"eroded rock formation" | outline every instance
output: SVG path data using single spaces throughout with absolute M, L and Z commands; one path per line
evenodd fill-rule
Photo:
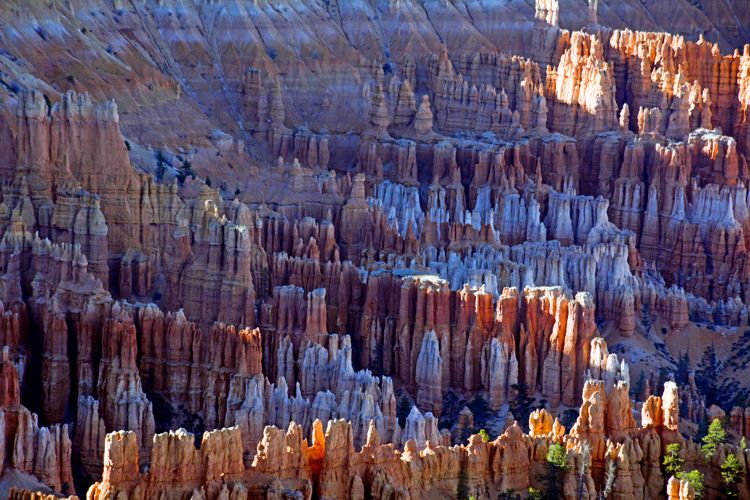
M 59 495 L 88 490 L 87 498 L 414 498 L 455 495 L 459 488 L 478 498 L 536 487 L 550 445 L 563 444 L 569 468 L 561 484 L 562 498 L 595 498 L 603 490 L 607 470 L 616 470 L 612 498 L 691 498 L 688 483 L 661 475 L 665 445 L 679 442 L 688 464 L 705 472 L 707 493 L 719 492 L 721 459 L 731 452 L 748 459 L 733 443 L 749 433 L 746 367 L 750 290 L 749 49 L 750 17 L 735 4 L 679 1 L 571 6 L 552 0 L 510 6 L 504 2 L 308 2 L 289 6 L 242 2 L 235 5 L 170 3 L 6 2 L 0 10 L 0 171 L 0 429 L 1 468 L 13 477 L 28 473 Z M 712 461 L 700 463 L 694 424 L 728 414 L 731 439 Z M 32 492 L 13 490 L 12 498 L 44 498 Z

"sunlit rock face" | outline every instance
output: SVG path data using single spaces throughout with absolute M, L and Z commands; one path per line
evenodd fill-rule
M 750 437 L 748 306 L 750 299 L 750 169 L 750 45 L 750 11 L 743 3 L 677 0 L 638 2 L 549 0 L 531 2 L 322 0 L 288 2 L 10 1 L 0 6 L 0 492 L 15 500 L 80 495 L 90 499 L 406 498 L 489 497 L 536 488 L 549 498 L 694 498 L 693 485 L 663 473 L 668 444 L 679 444 L 687 468 L 703 472 L 706 499 L 725 494 L 720 468 L 727 455 L 736 454 L 746 479 L 748 458 L 738 440 Z M 708 461 L 702 457 L 696 430 L 717 418 L 726 422 L 727 440 Z M 554 492 L 544 479 L 549 451 L 565 464 Z M 737 487 L 743 499 L 749 488 L 744 478 Z

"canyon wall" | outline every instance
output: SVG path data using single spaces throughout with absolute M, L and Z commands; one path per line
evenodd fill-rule
M 747 362 L 750 291 L 749 125 L 750 46 L 739 47 L 750 21 L 734 2 L 720 8 L 676 0 L 636 6 L 624 17 L 622 2 L 588 1 L 588 8 L 545 0 L 510 11 L 504 3 L 297 2 L 293 5 L 154 2 L 10 2 L 0 7 L 0 134 L 0 451 L 2 478 L 34 476 L 49 492 L 13 491 L 11 499 L 86 492 L 87 498 L 419 498 L 464 490 L 478 498 L 539 487 L 551 444 L 563 443 L 569 466 L 562 484 L 564 498 L 597 498 L 613 466 L 615 498 L 691 498 L 691 486 L 660 471 L 667 444 L 680 443 L 688 467 L 703 470 L 710 495 L 722 490 L 720 466 L 733 453 L 746 469 L 747 453 L 734 443 L 750 435 Z M 693 439 L 699 425 L 724 412 L 731 439 L 707 462 Z M 750 498 L 744 479 L 739 494 Z

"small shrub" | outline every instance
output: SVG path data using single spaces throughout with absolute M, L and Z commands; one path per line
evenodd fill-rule
M 551 464 L 555 468 L 566 470 L 568 468 L 567 461 L 567 452 L 565 448 L 559 443 L 555 443 L 549 447 L 546 457 L 547 462 Z
M 532 487 L 528 487 L 528 497 L 526 497 L 530 500 L 543 500 L 543 495 L 541 491 L 536 489 Z
M 481 437 L 483 442 L 487 443 L 488 442 L 490 441 L 489 435 L 485 429 L 480 429 L 478 433 Z

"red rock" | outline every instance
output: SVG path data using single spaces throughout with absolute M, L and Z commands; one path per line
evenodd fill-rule
M 678 435 L 679 417 L 697 420 L 707 413 L 694 380 L 645 401 L 639 430 L 632 418 L 628 366 L 608 350 L 598 331 L 636 343 L 652 325 L 669 327 L 672 336 L 693 336 L 694 323 L 742 328 L 748 317 L 748 120 L 750 51 L 722 55 L 720 49 L 741 39 L 742 13 L 666 0 L 614 19 L 612 9 L 560 10 L 557 0 L 541 0 L 511 13 L 504 4 L 416 9 L 404 2 L 389 5 L 388 15 L 338 2 L 338 10 L 204 7 L 162 5 L 143 11 L 116 2 L 84 29 L 73 9 L 54 9 L 55 19 L 34 3 L 1 10 L 8 86 L 0 92 L 0 175 L 4 185 L 0 210 L 0 341 L 8 347 L 2 360 L 3 466 L 18 464 L 58 491 L 70 483 L 70 444 L 64 426 L 41 427 L 20 400 L 38 389 L 42 422 L 76 422 L 74 448 L 85 474 L 106 470 L 90 497 L 191 496 L 217 498 L 294 495 L 350 498 L 452 496 L 464 474 L 474 497 L 494 497 L 504 489 L 533 487 L 551 441 L 565 444 L 571 469 L 563 479 L 566 496 L 594 496 L 608 461 L 617 467 L 614 497 L 657 497 L 665 485 L 659 469 L 665 444 L 680 441 L 691 461 L 698 448 Z M 451 420 L 454 397 L 483 397 L 496 412 L 523 392 L 544 398 L 555 411 L 584 404 L 570 435 L 547 414 L 534 414 L 530 437 L 513 424 L 492 444 L 477 437 L 452 448 L 435 415 Z M 666 20 L 679 32 L 704 27 L 719 43 L 673 34 L 606 29 L 649 18 L 657 31 Z M 175 427 L 195 417 L 209 430 L 199 450 L 187 432 L 153 436 L 156 425 Z M 742 409 L 730 412 L 734 430 L 744 435 L 748 420 Z M 167 417 L 157 423 L 147 392 L 163 400 Z M 574 471 L 585 464 L 584 441 L 593 444 L 591 470 L 576 478 Z M 397 406 L 415 401 L 404 427 L 397 425 Z M 27 365 L 42 368 L 41 383 L 23 374 Z M 586 33 L 559 28 L 586 25 Z
M 22 334 L 26 334 L 22 330 L 22 322 L 24 310 L 20 312 L 14 311 L 12 307 L 7 307 L 0 301 L 0 345 L 9 347 L 9 349 L 16 349 L 21 342 Z
M 72 476 L 71 460 L 71 442 L 68 436 L 68 425 L 56 425 L 48 427 L 39 427 L 37 415 L 29 412 L 26 408 L 20 406 L 16 408 L 6 408 L 6 412 L 13 414 L 15 427 L 8 426 L 6 417 L 6 441 L 13 442 L 11 456 L 7 457 L 10 465 L 21 472 L 32 474 L 55 491 L 63 493 L 75 493 Z M 8 441 L 8 437 L 15 438 Z M 7 435 L 10 430 L 10 436 Z
M 112 317 L 105 320 L 102 336 L 102 358 L 100 362 L 97 391 L 101 415 L 107 428 L 133 430 L 137 437 L 140 455 L 147 461 L 150 454 L 151 440 L 155 427 L 152 405 L 143 391 L 136 361 L 137 343 L 135 326 L 130 312 L 125 310 L 117 303 L 113 306 Z
M 67 350 L 68 346 L 68 329 L 64 315 L 50 312 L 45 322 L 44 343 L 44 355 L 42 363 L 42 375 L 44 396 L 43 407 L 43 415 L 46 420 L 52 422 L 62 422 L 65 416 L 70 390 L 70 370 Z
M 2 359 L 0 362 L 0 370 L 2 374 L 0 388 L 0 407 L 11 407 L 20 404 L 20 390 L 18 372 L 16 368 L 10 359 L 9 347 L 3 345 L 2 352 Z
M 564 53 L 556 70 L 548 73 L 546 90 L 548 98 L 554 97 L 549 120 L 551 130 L 572 136 L 582 137 L 617 128 L 617 106 L 615 100 L 615 84 L 613 72 L 610 65 L 604 60 L 604 48 L 595 36 L 587 36 L 582 33 L 576 32 L 571 36 L 569 49 Z
M 84 471 L 90 478 L 99 478 L 102 471 L 105 444 L 106 430 L 105 424 L 99 413 L 99 406 L 98 401 L 90 397 L 79 397 L 73 445 L 76 449 Z

